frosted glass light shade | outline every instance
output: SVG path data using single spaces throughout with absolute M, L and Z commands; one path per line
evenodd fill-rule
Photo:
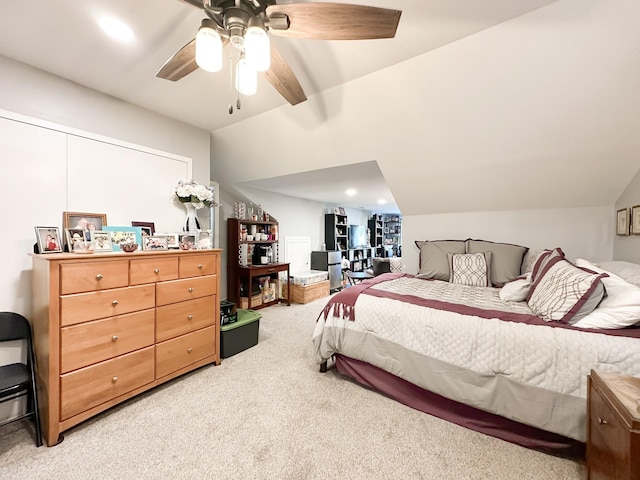
M 236 66 L 236 89 L 240 94 L 248 96 L 254 95 L 257 91 L 257 71 L 247 60 L 244 56 L 241 56 Z
M 199 28 L 196 37 L 196 48 L 195 59 L 198 66 L 202 69 L 209 72 L 219 72 L 222 68 L 222 44 L 221 37 L 215 29 L 205 26 Z
M 258 71 L 265 71 L 269 69 L 270 65 L 270 42 L 269 37 L 265 30 L 258 26 L 251 26 L 247 28 L 244 38 L 245 46 L 245 55 L 248 62 Z

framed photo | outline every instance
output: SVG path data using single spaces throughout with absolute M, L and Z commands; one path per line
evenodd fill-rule
M 160 236 L 151 235 L 147 236 L 142 236 L 142 246 L 143 250 L 152 250 L 156 251 L 161 250 L 168 250 L 168 242 L 166 236 Z
M 117 226 L 104 226 L 102 230 L 110 233 L 111 237 L 113 251 L 121 251 L 120 244 L 123 243 L 135 243 L 138 245 L 142 245 L 142 231 L 141 227 Z
M 640 205 L 636 205 L 631 208 L 631 216 L 630 220 L 631 226 L 631 233 L 635 235 L 640 235 Z
M 183 250 L 189 250 L 196 249 L 196 240 L 195 236 L 188 234 L 182 234 L 179 238 L 179 248 Z
M 148 235 L 148 236 L 156 234 L 155 233 L 155 226 L 153 222 L 144 222 L 132 221 L 131 224 L 133 226 L 141 227 L 142 231 L 142 235 L 144 236 Z
M 50 227 L 36 226 L 35 230 L 39 252 L 42 253 L 58 253 L 62 252 L 62 249 L 60 233 L 58 227 Z
M 79 229 L 84 230 L 103 230 L 103 227 L 107 225 L 107 221 L 106 214 L 94 213 L 70 212 L 63 212 L 63 228 Z
M 68 251 L 71 252 L 73 251 L 73 247 L 76 242 L 86 241 L 85 236 L 85 230 L 79 229 L 65 228 L 64 230 L 65 232 L 66 244 L 68 247 Z
M 346 213 L 345 214 L 345 209 L 343 207 L 339 207 L 339 214 L 341 215 L 345 215 Z
M 167 245 L 169 249 L 179 249 L 180 235 L 179 233 L 156 233 L 156 236 L 163 236 L 167 238 Z
M 211 248 L 211 230 L 199 230 L 196 235 L 196 249 L 207 249 Z
M 616 232 L 617 235 L 630 235 L 629 209 L 625 208 L 617 211 Z
M 101 230 L 97 230 L 92 232 L 91 239 L 95 252 L 109 252 L 113 250 L 112 245 L 111 236 L 111 232 Z

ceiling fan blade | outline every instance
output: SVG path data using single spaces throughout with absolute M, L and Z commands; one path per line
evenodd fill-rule
M 271 67 L 264 73 L 267 79 L 278 92 L 292 105 L 296 105 L 307 100 L 307 98 L 300 84 L 292 70 L 272 44 L 270 51 L 271 59 Z
M 329 40 L 349 40 L 394 38 L 402 11 L 398 10 L 349 4 L 327 3 L 293 3 L 291 4 L 278 4 L 267 7 L 267 15 L 286 14 L 289 20 L 289 27 L 285 29 L 278 29 L 277 25 L 269 29 L 270 33 L 284 37 Z
M 191 73 L 198 68 L 195 59 L 195 39 L 193 39 L 183 47 L 170 58 L 166 62 L 156 74 L 156 77 L 162 78 L 167 80 L 176 81 Z

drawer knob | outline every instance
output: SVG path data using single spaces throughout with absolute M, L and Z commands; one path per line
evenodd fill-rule
M 113 335 L 112 338 L 112 342 L 116 342 L 117 341 L 119 337 L 117 335 Z
M 112 302 L 112 306 L 117 306 L 119 302 L 117 301 L 119 300 L 113 300 Z
M 198 269 L 202 269 L 203 268 L 203 264 L 198 264 L 197 267 Z
M 604 425 L 608 424 L 608 422 L 600 417 L 598 417 L 598 422 L 600 425 Z
M 113 376 L 115 377 L 112 377 L 112 383 L 116 383 L 118 381 L 118 377 L 117 376 Z
M 160 270 L 157 268 L 155 268 L 154 271 L 155 274 L 159 274 Z
M 188 353 L 192 353 L 192 349 L 193 350 L 191 347 L 187 349 L 187 351 Z
M 189 287 L 188 290 L 191 294 L 194 290 L 192 287 Z
M 192 316 L 191 314 L 187 316 L 188 320 L 192 320 L 193 318 L 193 314 Z
M 99 273 L 99 274 L 96 275 L 96 279 L 99 280 L 101 280 L 103 277 L 103 275 Z

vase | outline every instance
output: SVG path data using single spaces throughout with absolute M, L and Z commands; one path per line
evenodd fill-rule
M 186 210 L 186 216 L 184 225 L 183 230 L 191 235 L 195 235 L 200 228 L 200 224 L 197 217 L 196 209 L 192 203 L 184 203 Z

